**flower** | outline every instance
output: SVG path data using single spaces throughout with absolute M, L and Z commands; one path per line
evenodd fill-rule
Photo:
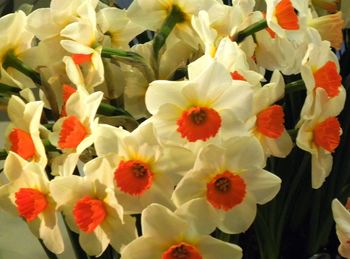
M 311 165 L 312 167 L 312 188 L 316 189 L 320 188 L 332 169 L 332 154 L 339 144 L 342 131 L 338 119 L 335 117 L 340 113 L 341 109 L 338 105 L 334 106 L 332 102 L 328 101 L 328 93 L 322 87 L 316 90 L 314 110 L 313 117 L 302 122 L 298 132 L 296 142 L 297 146 L 306 151 L 311 153 L 312 157 Z
M 340 242 L 338 249 L 340 255 L 346 258 L 350 258 L 350 245 L 349 247 L 350 239 L 350 215 L 349 208 L 348 206 L 344 207 L 339 201 L 338 199 L 334 199 L 332 202 L 332 211 L 334 219 L 336 223 L 336 232 Z
M 5 210 L 15 215 L 23 218 L 27 223 L 31 231 L 36 237 L 40 238 L 48 249 L 54 253 L 59 254 L 63 252 L 64 248 L 63 241 L 58 224 L 58 219 L 55 208 L 56 204 L 52 198 L 49 188 L 49 182 L 42 167 L 33 162 L 28 162 L 13 152 L 10 152 L 5 162 L 4 169 L 4 173 L 10 182 L 0 187 L 0 206 Z
M 108 162 L 109 167 L 105 169 L 108 175 L 110 184 L 115 188 L 116 196 L 126 213 L 130 214 L 135 213 L 139 213 L 151 203 L 158 203 L 170 208 L 174 207 L 170 199 L 172 193 L 175 185 L 186 171 L 193 165 L 194 157 L 191 151 L 184 148 L 171 146 L 161 146 L 155 134 L 153 126 L 150 122 L 139 126 L 136 130 L 131 133 L 124 130 L 106 125 L 101 125 L 96 140 L 95 145 L 96 151 L 99 157 L 93 160 L 97 163 Z
M 40 123 L 43 107 L 43 102 L 38 101 L 36 102 L 30 102 L 26 104 L 18 97 L 13 95 L 10 99 L 8 105 L 8 115 L 11 121 L 6 130 L 6 145 L 8 149 L 16 153 L 26 160 L 35 162 L 44 168 L 46 166 L 47 160 L 45 149 L 40 137 Z
M 252 94 L 250 85 L 246 82 L 232 80 L 231 76 L 224 66 L 217 62 L 211 61 L 203 70 L 199 75 L 193 75 L 194 70 L 190 67 L 188 71 L 189 75 L 189 81 L 153 81 L 150 85 L 146 93 L 146 107 L 153 116 L 151 120 L 154 124 L 161 139 L 165 141 L 172 142 L 178 144 L 194 143 L 198 141 L 200 144 L 216 137 L 226 137 L 234 135 L 237 128 L 240 127 L 240 123 L 246 120 L 250 114 L 251 110 L 251 102 Z
M 185 175 L 176 187 L 172 197 L 173 201 L 180 210 L 184 210 L 187 214 L 192 215 L 201 226 L 208 231 L 212 231 L 217 227 L 224 232 L 234 234 L 244 232 L 253 222 L 256 214 L 257 204 L 263 204 L 271 200 L 279 191 L 281 182 L 280 178 L 262 169 L 265 164 L 265 159 L 262 148 L 258 141 L 254 138 L 248 137 L 238 137 L 229 139 L 223 143 L 222 147 L 211 145 L 204 147 L 199 153 L 193 169 Z M 183 205 L 186 209 L 181 209 Z
M 136 237 L 135 220 L 129 216 L 124 216 L 123 208 L 117 200 L 114 194 L 114 190 L 110 188 L 106 180 L 108 178 L 105 161 L 97 165 L 93 160 L 84 166 L 84 177 L 77 176 L 73 175 L 69 176 L 61 176 L 57 177 L 50 182 L 50 189 L 53 199 L 56 201 L 58 209 L 63 211 L 67 223 L 71 230 L 79 234 L 79 242 L 81 246 L 88 255 L 100 256 L 110 243 L 117 252 Z
M 224 242 L 216 239 L 206 234 L 201 234 L 191 227 L 191 223 L 168 209 L 158 204 L 152 204 L 143 211 L 141 219 L 143 236 L 136 239 L 129 244 L 122 250 L 121 259 L 146 259 L 161 258 L 165 259 L 178 258 L 191 258 L 195 259 L 206 258 L 230 258 L 234 259 L 242 258 L 242 249 L 236 245 Z

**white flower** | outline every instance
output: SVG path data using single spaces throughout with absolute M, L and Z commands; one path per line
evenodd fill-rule
M 99 158 L 92 160 L 98 163 L 107 162 L 109 167 L 105 169 L 108 175 L 110 184 L 114 186 L 117 198 L 127 213 L 139 213 L 151 203 L 158 203 L 166 206 L 170 208 L 174 207 L 170 199 L 172 193 L 175 185 L 186 171 L 192 167 L 194 159 L 193 155 L 189 150 L 179 147 L 161 147 L 155 135 L 153 125 L 149 123 L 139 126 L 136 130 L 131 133 L 121 129 L 106 125 L 100 125 L 96 139 L 95 146 Z
M 74 232 L 79 233 L 79 242 L 81 246 L 88 255 L 100 256 L 109 244 L 117 251 L 137 237 L 134 219 L 129 216 L 123 216 L 123 208 L 118 202 L 114 194 L 114 190 L 107 185 L 106 163 L 97 164 L 92 161 L 84 165 L 84 172 L 85 176 L 81 177 L 73 175 L 64 177 L 60 176 L 51 181 L 50 188 L 53 198 L 56 202 L 59 210 L 63 211 L 68 225 Z
M 227 233 L 240 233 L 245 231 L 253 222 L 256 214 L 257 204 L 264 204 L 272 199 L 278 192 L 280 188 L 281 180 L 276 176 L 262 169 L 265 165 L 265 158 L 260 144 L 256 139 L 249 137 L 241 137 L 228 140 L 220 147 L 213 145 L 209 145 L 201 150 L 198 156 L 193 169 L 186 174 L 177 186 L 172 197 L 174 202 L 184 215 L 191 215 L 196 219 L 194 224 L 200 226 L 208 231 L 212 231 L 217 227 L 221 230 Z
M 307 120 L 302 121 L 302 123 L 299 129 L 296 141 L 298 147 L 312 154 L 312 188 L 316 189 L 320 188 L 332 169 L 332 154 L 339 144 L 340 140 L 340 136 L 342 132 L 339 121 L 336 117 L 340 112 L 342 107 L 334 106 L 332 102 L 329 101 L 328 93 L 323 88 L 319 88 L 314 91 L 316 92 L 313 116 Z
M 338 249 L 340 255 L 346 258 L 350 258 L 350 244 L 349 246 L 350 240 L 350 214 L 349 209 L 347 206 L 346 208 L 336 199 L 335 198 L 332 202 L 332 211 L 334 219 L 336 223 L 336 232 L 340 242 Z
M 49 181 L 42 167 L 35 163 L 30 163 L 14 153 L 10 152 L 5 162 L 4 168 L 4 172 L 10 182 L 0 187 L 0 205 L 3 209 L 12 213 L 25 219 L 31 231 L 36 237 L 40 238 L 48 249 L 54 253 L 58 254 L 63 252 L 64 248 L 63 241 L 58 224 L 58 219 L 55 208 L 56 204 L 52 198 L 49 188 Z
M 182 218 L 168 209 L 158 204 L 152 204 L 143 211 L 141 220 L 143 236 L 133 241 L 122 250 L 121 259 L 150 259 L 161 258 L 165 259 L 178 258 L 183 258 L 183 254 L 186 254 L 188 258 L 198 259 L 203 258 L 228 258 L 237 259 L 242 258 L 242 249 L 236 245 L 218 240 L 206 234 L 199 234 L 186 219 Z
M 217 62 L 212 61 L 203 70 L 199 75 L 191 75 L 194 71 L 189 67 L 189 81 L 153 81 L 150 85 L 146 93 L 146 106 L 150 113 L 154 115 L 151 119 L 155 126 L 159 135 L 162 140 L 175 143 L 178 145 L 189 143 L 196 143 L 203 144 L 210 139 L 219 138 L 226 138 L 235 134 L 242 134 L 240 124 L 249 117 L 251 110 L 252 93 L 250 85 L 246 82 L 233 80 L 224 66 Z
M 40 123 L 43 107 L 43 102 L 38 101 L 36 102 L 30 102 L 26 104 L 18 97 L 13 95 L 10 99 L 8 105 L 8 115 L 11 121 L 7 128 L 6 139 L 6 145 L 8 149 L 16 153 L 25 159 L 40 164 L 44 168 L 47 162 L 47 159 L 44 146 L 41 140 L 39 130 L 41 126 Z

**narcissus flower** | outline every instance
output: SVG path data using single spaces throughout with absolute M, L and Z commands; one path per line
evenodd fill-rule
M 250 114 L 251 110 L 252 92 L 250 85 L 246 82 L 242 81 L 232 80 L 231 76 L 224 66 L 217 62 L 211 61 L 203 70 L 200 74 L 193 75 L 194 70 L 189 66 L 189 80 L 176 82 L 168 81 L 155 81 L 151 83 L 146 93 L 146 106 L 150 113 L 154 115 L 151 119 L 153 122 L 161 139 L 165 141 L 173 142 L 177 144 L 194 143 L 203 143 L 216 137 L 227 137 L 232 135 L 239 124 L 246 120 Z
M 93 143 L 94 139 L 94 133 L 98 123 L 98 118 L 95 119 L 95 115 L 103 96 L 102 92 L 96 92 L 89 95 L 82 89 L 80 89 L 71 94 L 65 105 L 66 116 L 62 117 L 58 120 L 56 122 L 53 127 L 53 131 L 49 136 L 50 142 L 64 152 L 63 156 L 66 158 L 71 155 L 75 157 L 77 163 L 77 156 Z M 63 164 L 65 159 L 61 160 L 59 157 L 55 158 L 54 163 L 58 162 L 59 164 Z M 73 172 L 54 172 L 54 174 L 69 174 Z M 53 166 L 57 169 L 57 164 Z
M 301 113 L 301 119 L 311 119 L 314 113 L 316 91 L 320 88 L 325 90 L 331 106 L 340 111 L 342 110 L 345 102 L 345 90 L 342 84 L 342 79 L 340 75 L 338 59 L 335 54 L 331 51 L 329 42 L 323 41 L 317 44 L 313 43 L 309 44 L 308 50 L 304 58 L 301 70 L 301 74 L 307 89 L 307 95 Z
M 316 189 L 320 188 L 332 169 L 332 153 L 338 146 L 340 142 L 340 135 L 343 133 L 339 122 L 336 116 L 340 113 L 341 109 L 339 106 L 333 106 L 333 103 L 328 100 L 328 93 L 323 89 L 321 88 L 316 90 L 314 113 L 312 118 L 303 121 L 299 129 L 296 141 L 298 147 L 312 154 L 312 188 Z
M 33 162 L 28 162 L 15 153 L 10 152 L 5 162 L 4 168 L 4 172 L 10 183 L 0 186 L 0 206 L 5 210 L 15 215 L 23 218 L 27 223 L 31 231 L 36 237 L 40 238 L 48 249 L 54 253 L 58 254 L 63 252 L 64 248 L 63 241 L 58 224 L 58 219 L 55 208 L 56 204 L 52 198 L 49 188 L 49 181 L 42 167 Z
M 280 188 L 281 180 L 276 176 L 262 169 L 265 164 L 265 158 L 260 143 L 254 138 L 248 137 L 232 138 L 224 143 L 222 148 L 214 145 L 209 145 L 201 150 L 198 156 L 193 169 L 186 174 L 177 186 L 173 194 L 172 198 L 177 207 L 185 214 L 192 215 L 201 226 L 209 231 L 213 231 L 217 227 L 221 230 L 227 233 L 240 233 L 246 230 L 253 222 L 256 214 L 257 204 L 263 204 L 271 200 L 278 192 Z M 186 209 L 181 209 L 183 205 Z
M 84 170 L 85 177 L 81 177 L 73 175 L 64 177 L 60 176 L 51 181 L 50 188 L 53 198 L 57 203 L 58 209 L 63 211 L 68 225 L 74 232 L 79 233 L 79 242 L 81 246 L 88 255 L 100 256 L 109 244 L 117 251 L 137 237 L 134 219 L 129 216 L 123 216 L 124 210 L 117 200 L 114 194 L 114 190 L 108 187 L 106 180 L 108 177 L 106 169 L 106 163 L 101 163 L 97 165 L 92 161 L 85 165 Z
M 39 130 L 41 126 L 40 123 L 43 107 L 43 102 L 30 102 L 26 104 L 18 97 L 13 95 L 10 99 L 8 105 L 8 115 L 11 121 L 11 122 L 8 126 L 6 136 L 6 145 L 8 149 L 16 153 L 24 159 L 38 163 L 43 167 L 46 167 L 47 159 L 44 146 L 41 140 Z
M 266 18 L 269 28 L 279 35 L 280 37 L 292 39 L 300 42 L 304 40 L 306 26 L 307 26 L 308 2 L 309 1 L 287 0 L 266 0 L 267 8 Z
M 170 207 L 174 207 L 170 199 L 173 190 L 180 177 L 193 166 L 194 156 L 191 151 L 181 147 L 161 146 L 155 135 L 152 123 L 139 126 L 136 130 L 131 133 L 121 129 L 105 125 L 100 126 L 98 135 L 95 144 L 96 150 L 99 158 L 95 159 L 96 163 L 100 163 L 104 161 L 110 166 L 106 169 L 109 179 L 109 183 L 115 188 L 116 196 L 127 213 L 139 213 L 151 203 L 158 203 Z
M 175 213 L 164 207 L 158 204 L 152 204 L 143 211 L 141 220 L 142 224 L 142 230 L 143 236 L 138 238 L 130 243 L 122 250 L 121 259 L 151 259 L 160 258 L 165 259 L 184 258 L 188 259 L 221 258 L 228 258 L 237 259 L 242 258 L 242 249 L 236 245 L 221 241 L 212 237 L 208 234 L 199 234 L 192 226 L 191 222 L 179 216 Z
M 284 112 L 282 106 L 275 104 L 274 103 L 281 99 L 284 95 L 285 84 L 281 73 L 276 70 L 273 74 L 270 83 L 265 85 L 254 92 L 253 105 L 253 112 L 254 116 L 248 120 L 247 125 L 252 132 L 252 133 L 260 142 L 267 156 L 271 155 L 279 157 L 286 157 L 293 147 L 293 143 L 284 126 Z
M 332 209 L 333 217 L 336 223 L 336 231 L 340 244 L 338 248 L 339 253 L 342 257 L 349 258 L 350 258 L 350 213 L 349 211 L 350 207 L 348 206 L 345 207 L 340 203 L 338 199 L 334 199 L 332 202 Z

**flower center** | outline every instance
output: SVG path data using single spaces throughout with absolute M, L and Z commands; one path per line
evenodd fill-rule
M 333 152 L 338 146 L 340 142 L 341 129 L 340 124 L 337 118 L 335 117 L 330 117 L 316 126 L 313 131 L 314 137 L 314 143 L 318 146 L 330 152 Z
M 226 170 L 225 172 L 218 174 L 211 179 L 207 184 L 207 192 L 206 194 L 208 202 L 216 209 L 221 209 L 226 211 L 231 209 L 242 202 L 245 196 L 246 192 L 246 185 L 243 179 L 239 176 L 232 173 Z
M 182 242 L 181 243 L 174 245 L 169 248 L 162 254 L 162 259 L 201 259 L 202 257 L 200 253 L 197 248 L 189 244 Z
M 72 54 L 72 56 L 71 56 L 73 60 L 76 65 L 80 65 L 86 63 L 91 62 L 92 58 L 92 54 Z
M 183 112 L 181 116 L 177 121 L 178 126 L 177 130 L 183 138 L 187 138 L 188 141 L 193 142 L 200 140 L 204 141 L 211 137 L 215 136 L 219 130 L 221 126 L 221 118 L 218 112 L 211 108 L 205 107 L 193 107 L 188 110 Z
M 105 207 L 102 201 L 98 199 L 94 199 L 89 196 L 85 196 L 85 197 L 79 200 L 76 204 L 73 210 L 73 213 L 75 221 L 80 230 L 87 233 L 90 233 L 94 231 L 96 227 L 100 225 L 104 220 L 107 214 Z
M 23 130 L 18 128 L 14 128 L 9 135 L 9 139 L 11 143 L 11 147 L 10 150 L 16 153 L 23 158 L 27 160 L 32 159 L 35 154 L 35 147 L 32 139 L 30 135 L 30 134 Z
M 121 161 L 118 167 L 115 172 L 114 176 L 116 184 L 120 189 L 122 191 L 131 195 L 141 195 L 151 187 L 153 179 L 153 173 L 147 164 L 143 162 L 136 160 L 131 160 L 127 161 Z
M 257 130 L 262 134 L 268 137 L 276 139 L 280 137 L 284 131 L 284 115 L 283 108 L 279 105 L 273 105 L 262 111 L 257 115 L 256 126 Z
M 59 137 L 58 145 L 61 149 L 68 148 L 76 148 L 80 143 L 88 134 L 87 130 L 84 126 L 76 116 L 69 116 L 64 120 L 60 134 L 60 139 Z
M 342 78 L 339 74 L 335 63 L 331 61 L 328 61 L 327 63 L 313 73 L 315 81 L 315 84 L 316 88 L 319 87 L 325 89 L 326 92 L 329 97 L 333 97 L 338 95 L 341 84 Z
M 291 0 L 281 0 L 276 6 L 275 13 L 278 23 L 283 29 L 290 30 L 298 30 L 299 28 L 297 11 L 294 8 L 291 2 Z
M 238 80 L 247 81 L 244 76 L 241 75 L 238 71 L 235 71 L 230 73 L 231 74 L 231 78 L 234 80 Z
M 20 216 L 26 219 L 27 223 L 28 222 L 35 220 L 40 213 L 45 210 L 48 204 L 48 202 L 45 195 L 41 192 L 35 189 L 29 188 L 20 188 L 15 194 L 15 202 Z

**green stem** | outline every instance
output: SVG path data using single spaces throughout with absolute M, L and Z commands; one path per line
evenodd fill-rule
M 32 79 L 36 84 L 41 85 L 41 81 L 40 74 L 25 64 L 19 59 L 15 56 L 13 52 L 8 52 L 6 56 L 5 57 L 3 65 L 5 68 L 10 67 L 12 67 L 21 72 L 25 75 Z
M 231 38 L 233 41 L 236 40 L 238 44 L 239 43 L 240 43 L 247 37 L 254 34 L 255 33 L 264 29 L 268 28 L 267 21 L 264 19 L 261 20 L 249 26 L 245 29 L 239 32 L 238 32 L 237 36 L 232 36 Z
M 135 52 L 129 51 L 125 51 L 120 49 L 110 48 L 106 48 L 106 47 L 102 49 L 101 56 L 107 58 L 111 58 L 115 56 L 122 58 L 134 60 L 136 62 L 143 62 L 143 57 L 137 53 Z
M 217 234 L 218 239 L 219 239 L 225 242 L 230 242 L 230 239 L 231 235 L 224 232 L 218 229 L 218 236 Z
M 162 25 L 159 32 L 155 35 L 153 42 L 153 50 L 155 65 L 156 76 L 158 79 L 159 61 L 159 53 L 161 49 L 164 45 L 166 41 L 172 30 L 173 30 L 177 23 L 181 23 L 185 21 L 185 15 L 179 7 L 175 5 L 173 5 L 168 15 Z
M 285 88 L 285 92 L 286 94 L 295 92 L 304 90 L 306 89 L 305 84 L 303 80 L 298 80 L 293 82 L 292 82 L 286 85 Z
M 102 115 L 111 116 L 117 116 L 121 115 L 131 117 L 132 119 L 132 115 L 130 113 L 125 110 L 121 108 L 116 107 L 106 103 L 101 103 L 98 109 L 97 113 Z
M 318 232 L 319 221 L 320 221 L 319 217 L 321 198 L 321 193 L 322 189 L 317 189 L 319 190 L 314 190 L 314 197 L 312 209 L 311 213 L 310 224 L 309 222 L 310 227 L 308 245 L 308 251 L 309 255 L 311 255 L 317 252 L 320 247 L 319 243 L 316 241 L 320 240 L 318 238 Z
M 46 254 L 49 259 L 57 259 L 57 255 L 49 250 L 45 245 L 41 239 L 38 239 Z
M 0 160 L 5 160 L 8 154 L 8 152 L 7 151 L 3 149 L 4 150 L 0 150 Z
M 20 92 L 21 90 L 22 89 L 11 86 L 1 83 L 0 84 L 0 92 L 8 92 L 13 93 L 15 94 Z

